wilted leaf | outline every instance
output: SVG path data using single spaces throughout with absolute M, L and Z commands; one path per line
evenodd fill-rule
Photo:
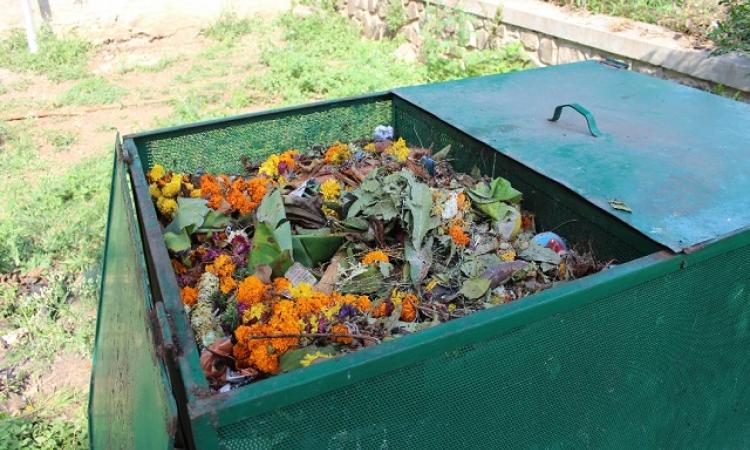
M 321 347 L 313 345 L 293 350 L 290 350 L 286 352 L 279 357 L 279 366 L 282 372 L 287 372 L 304 367 L 300 364 L 306 356 L 321 353 L 319 354 L 330 356 L 332 357 L 336 355 L 336 349 L 332 346 Z
M 533 242 L 529 242 L 529 247 L 518 254 L 518 258 L 528 261 L 533 261 L 538 262 L 549 263 L 557 266 L 561 262 L 561 257 L 552 249 L 544 247 L 537 243 L 532 241 Z
M 292 240 L 293 252 L 294 260 L 299 262 L 307 267 L 312 268 L 323 262 L 328 261 L 338 250 L 345 240 L 342 236 L 330 235 L 325 236 L 309 235 L 293 235 Z
M 503 219 L 516 209 L 504 202 L 516 202 L 520 201 L 522 194 L 511 186 L 510 182 L 503 178 L 499 177 L 492 180 L 490 184 L 483 181 L 478 182 L 474 188 L 468 191 L 474 207 L 494 220 L 498 221 Z
M 252 248 L 249 255 L 248 264 L 251 270 L 257 266 L 264 264 L 271 267 L 275 276 L 282 276 L 292 263 L 290 252 L 286 250 L 281 249 L 270 227 L 261 221 L 256 227 L 252 243 Z
M 632 213 L 632 209 L 623 201 L 618 199 L 613 199 L 609 201 L 610 206 L 614 209 L 615 209 L 629 213 Z
M 464 296 L 469 299 L 476 299 L 481 297 L 489 290 L 490 286 L 490 280 L 483 278 L 468 278 L 463 284 L 459 292 Z
M 409 264 L 409 271 L 410 279 L 415 288 L 418 288 L 422 281 L 427 275 L 432 262 L 432 246 L 433 242 L 432 237 L 429 237 L 426 245 L 419 250 L 416 250 L 411 242 L 406 241 L 404 251 L 404 258 Z
M 486 268 L 481 274 L 482 278 L 490 280 L 490 287 L 494 289 L 496 287 L 508 281 L 515 272 L 525 269 L 529 264 L 524 261 L 511 261 L 507 262 L 503 262 Z
M 370 265 L 365 268 L 355 271 L 340 282 L 339 290 L 343 293 L 352 293 L 371 294 L 376 292 L 381 288 L 383 281 L 383 277 L 379 270 L 374 265 Z
M 283 200 L 281 195 L 278 189 L 274 189 L 271 193 L 266 195 L 257 209 L 257 217 L 258 221 L 264 223 L 270 227 L 281 251 L 292 250 L 291 226 L 286 217 Z
M 439 161 L 445 159 L 449 154 L 451 150 L 451 145 L 449 144 L 442 149 L 436 153 L 432 155 L 432 159 L 436 161 Z

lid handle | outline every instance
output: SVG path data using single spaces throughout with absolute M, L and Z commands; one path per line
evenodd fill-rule
M 553 117 L 547 120 L 554 122 L 560 118 L 562 111 L 563 107 L 569 107 L 573 109 L 582 115 L 583 115 L 587 122 L 588 127 L 590 134 L 594 137 L 598 137 L 602 135 L 602 133 L 598 128 L 595 120 L 591 112 L 581 105 L 577 103 L 570 103 L 557 106 L 554 111 Z

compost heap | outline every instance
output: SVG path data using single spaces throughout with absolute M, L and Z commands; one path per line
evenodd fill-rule
M 403 139 L 394 140 L 392 128 L 379 126 L 371 140 L 271 155 L 259 164 L 243 161 L 249 175 L 237 176 L 204 173 L 188 174 L 173 173 L 156 164 L 147 175 L 181 292 L 181 297 L 201 353 L 201 364 L 212 387 L 222 391 L 281 372 L 303 367 L 479 311 L 512 301 L 550 287 L 555 282 L 580 277 L 604 268 L 590 257 L 567 247 L 564 239 L 551 232 L 537 234 L 532 215 L 520 209 L 522 196 L 507 180 L 455 172 L 449 163 L 450 147 L 433 155 L 429 149 L 409 147 Z

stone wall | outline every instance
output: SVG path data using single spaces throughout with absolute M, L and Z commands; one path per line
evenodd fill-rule
M 672 32 L 654 26 L 637 23 L 625 26 L 615 18 L 593 16 L 596 20 L 578 18 L 546 3 L 529 1 L 473 0 L 445 0 L 428 2 L 458 11 L 465 19 L 463 31 L 466 35 L 465 46 L 471 49 L 498 48 L 510 43 L 520 42 L 533 62 L 540 66 L 553 65 L 593 59 L 613 58 L 625 62 L 631 69 L 704 89 L 715 89 L 719 84 L 726 93 L 739 92 L 747 98 L 750 91 L 750 58 L 740 55 L 713 56 L 707 51 L 694 50 Z M 365 38 L 380 39 L 387 35 L 398 33 L 406 37 L 409 48 L 399 49 L 401 55 L 417 54 L 425 36 L 422 31 L 430 17 L 426 13 L 426 2 L 416 0 L 358 0 L 339 0 L 336 5 L 337 10 L 362 27 Z M 400 6 L 404 9 L 400 20 L 393 20 L 388 9 Z M 626 28 L 617 32 L 617 27 Z

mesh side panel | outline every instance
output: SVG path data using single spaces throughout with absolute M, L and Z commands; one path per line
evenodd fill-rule
M 245 121 L 209 125 L 204 128 L 175 131 L 156 138 L 140 138 L 136 142 L 147 170 L 157 163 L 177 172 L 194 172 L 198 169 L 215 172 L 242 173 L 241 156 L 246 155 L 252 160 L 264 159 L 268 154 L 294 148 L 304 148 L 336 141 L 352 141 L 370 136 L 376 125 L 392 123 L 392 105 L 390 100 L 375 100 L 364 100 L 354 103 L 327 105 L 265 116 L 256 116 Z
M 630 244 L 621 236 L 615 236 L 606 229 L 595 225 L 587 218 L 570 208 L 570 203 L 582 201 L 573 196 L 565 193 L 559 188 L 549 188 L 546 193 L 538 188 L 543 185 L 550 187 L 549 181 L 500 154 L 492 148 L 470 138 L 460 131 L 435 119 L 413 106 L 399 102 L 395 111 L 395 121 L 399 133 L 410 143 L 415 143 L 438 150 L 450 144 L 452 163 L 457 170 L 470 173 L 474 167 L 479 168 L 482 173 L 505 177 L 524 194 L 524 209 L 535 212 L 537 228 L 541 230 L 554 230 L 563 236 L 570 242 L 586 250 L 590 244 L 600 260 L 614 259 L 620 262 L 624 262 L 658 250 L 652 243 L 646 244 L 652 248 L 646 249 Z M 641 236 L 640 241 L 645 241 Z
M 219 429 L 222 448 L 346 448 L 571 447 L 708 447 L 737 448 L 750 446 L 750 386 L 746 381 L 750 366 L 747 350 L 750 343 L 750 247 L 744 247 L 562 314 L 558 314 L 479 343 L 442 354 L 437 358 L 361 382 Z

